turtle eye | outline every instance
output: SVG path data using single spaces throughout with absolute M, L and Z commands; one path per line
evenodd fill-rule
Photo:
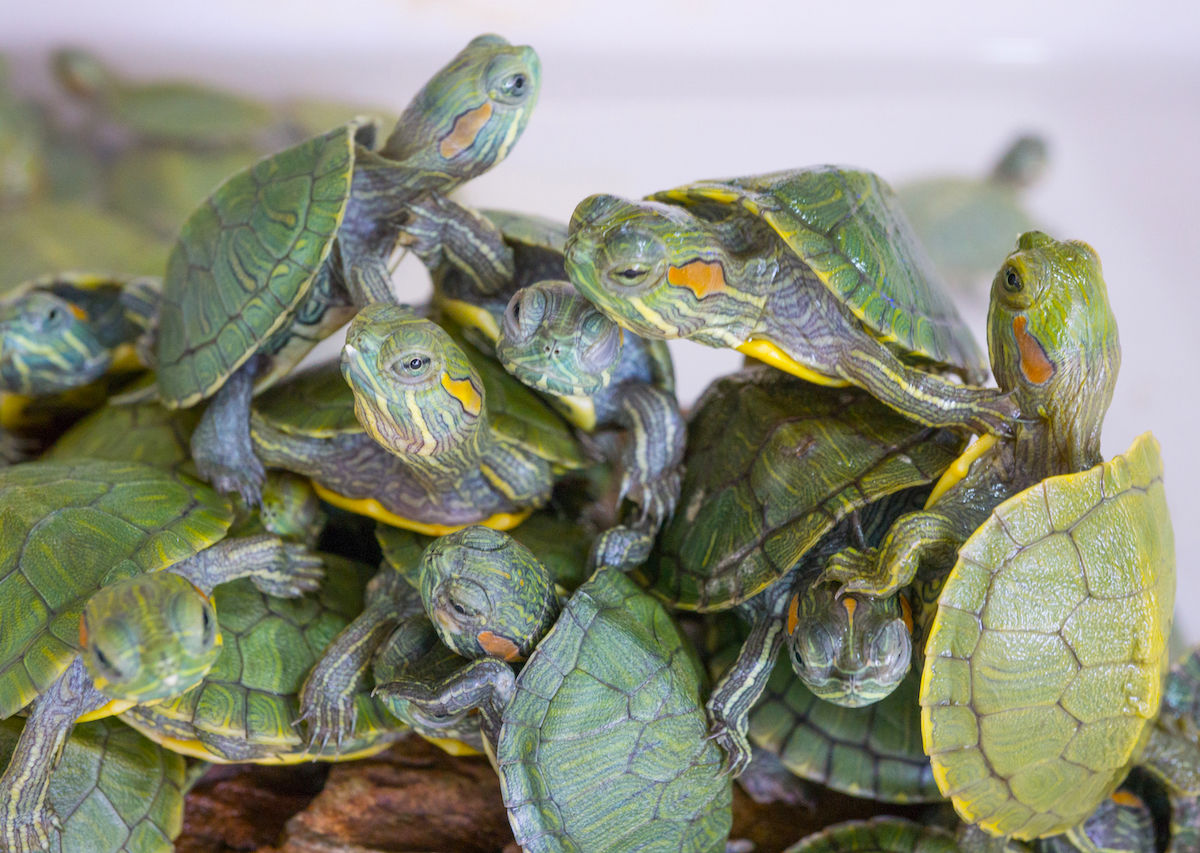
M 204 647 L 211 647 L 215 641 L 216 629 L 215 621 L 210 608 L 206 606 L 202 611 L 202 640 Z
M 528 98 L 533 89 L 533 82 L 527 66 L 517 56 L 499 56 L 488 70 L 488 92 L 490 97 L 503 103 L 516 105 Z
M 618 283 L 628 286 L 632 286 L 641 283 L 647 275 L 649 270 L 643 267 L 632 266 L 620 270 L 614 271 L 613 276 Z
M 1015 269 L 1010 267 L 1005 271 L 1002 285 L 1006 291 L 1013 293 L 1017 293 L 1024 289 L 1024 285 L 1022 279 Z
M 121 675 L 117 668 L 105 653 L 98 646 L 93 648 L 94 659 L 103 674 L 111 680 L 119 680 Z
M 430 373 L 434 359 L 426 352 L 411 351 L 403 354 L 391 362 L 390 372 L 403 382 L 410 383 L 420 381 Z
M 517 99 L 523 97 L 527 89 L 527 77 L 522 73 L 517 73 L 507 76 L 501 83 L 499 87 L 500 91 L 506 96 L 510 98 Z
M 529 340 L 541 325 L 545 313 L 546 301 L 544 295 L 533 289 L 523 289 L 514 294 L 506 309 L 504 320 L 504 336 L 515 342 L 522 343 Z

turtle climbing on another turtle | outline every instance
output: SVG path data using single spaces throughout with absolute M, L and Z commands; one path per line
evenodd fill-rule
M 1034 229 L 1035 223 L 1022 204 L 1021 194 L 1041 178 L 1047 165 L 1048 145 L 1042 136 L 1023 133 L 1012 142 L 989 173 L 981 178 L 950 176 L 913 181 L 896 187 L 897 196 L 914 229 L 939 271 L 956 290 L 970 294 L 977 292 L 989 278 L 1017 235 Z
M 321 561 L 303 548 L 271 535 L 231 538 L 227 534 L 235 516 L 228 502 L 208 487 L 184 475 L 137 464 L 79 460 L 27 463 L 0 470 L 0 505 L 3 509 L 3 559 L 0 563 L 0 608 L 6 619 L 0 647 L 0 719 L 30 707 L 25 729 L 7 771 L 0 779 L 0 836 L 7 850 L 24 853 L 45 847 L 57 830 L 45 796 L 51 770 L 76 721 L 118 712 L 129 706 L 185 692 L 202 678 L 219 653 L 220 637 L 209 595 L 217 585 L 245 576 L 270 594 L 295 597 L 312 588 L 321 576 Z
M 474 659 L 452 677 L 436 684 L 406 677 L 378 686 L 376 692 L 403 699 L 433 717 L 448 717 L 476 707 L 480 710 L 484 733 L 492 748 L 511 825 L 518 843 L 526 850 L 720 850 L 729 834 L 731 790 L 716 747 L 704 738 L 706 725 L 701 703 L 701 670 L 686 639 L 661 606 L 618 571 L 602 566 L 560 608 L 546 571 L 534 555 L 502 533 L 475 526 L 443 537 L 427 548 L 422 560 L 422 601 L 445 644 Z M 513 590 L 522 604 L 497 610 L 499 589 Z M 511 662 L 529 656 L 515 677 Z
M 628 500 L 636 509 L 623 515 L 622 521 L 644 530 L 652 537 L 675 510 L 681 483 L 686 427 L 674 391 L 674 369 L 665 343 L 627 334 L 596 309 L 565 281 L 542 281 L 514 293 L 506 309 L 495 354 L 507 370 L 525 384 L 550 396 L 571 423 L 585 432 L 614 428 L 626 431 L 626 444 L 618 459 L 622 477 L 618 500 Z
M 871 172 L 829 166 L 721 181 L 701 182 L 657 193 L 640 203 L 600 194 L 581 201 L 572 216 L 565 258 L 569 278 L 585 297 L 622 326 L 645 337 L 689 339 L 712 347 L 732 347 L 820 385 L 857 385 L 906 417 L 924 424 L 1005 435 L 1013 433 L 1016 409 L 1001 391 L 952 382 L 939 374 L 950 371 L 975 384 L 986 377 L 982 355 L 887 185 Z
M 263 469 L 250 443 L 248 417 L 250 397 L 287 373 L 318 341 L 343 324 L 365 303 L 393 300 L 387 266 L 400 227 L 422 228 L 420 203 L 436 207 L 437 232 L 449 241 L 469 228 L 456 229 L 459 217 L 475 222 L 478 216 L 440 196 L 498 162 L 516 140 L 536 100 L 539 73 L 536 54 L 529 47 L 513 47 L 496 35 L 477 37 L 420 91 L 375 155 L 375 125 L 355 121 L 273 155 L 228 179 L 185 223 L 167 265 L 157 342 L 158 394 L 169 408 L 189 407 L 212 397 L 191 444 L 199 471 L 221 492 L 237 491 L 249 505 L 259 501 Z

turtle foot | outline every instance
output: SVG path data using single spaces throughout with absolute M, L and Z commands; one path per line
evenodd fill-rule
M 893 595 L 903 585 L 888 573 L 885 566 L 881 566 L 879 549 L 862 550 L 847 548 L 833 555 L 829 560 L 824 571 L 818 578 L 816 583 L 835 583 L 840 586 L 836 597 L 840 598 L 851 593 L 880 597 Z
M 28 460 L 34 455 L 36 448 L 32 443 L 0 429 L 0 465 L 7 464 L 16 464 Z
M 965 426 L 979 434 L 989 434 L 1004 438 L 1011 438 L 1015 435 L 1017 424 L 1021 419 L 1021 414 L 1011 392 L 1002 393 L 994 389 L 988 389 L 979 393 L 978 398 L 971 403 L 959 422 L 947 426 Z
M 61 825 L 53 811 L 48 806 L 26 813 L 19 813 L 14 817 L 5 814 L 0 820 L 0 829 L 2 833 L 3 849 L 9 853 L 37 853 L 58 848 L 57 840 L 61 832 Z
M 651 533 L 623 525 L 619 525 L 607 530 L 597 538 L 593 546 L 590 558 L 590 565 L 594 568 L 604 566 L 627 572 L 642 565 L 648 557 L 653 546 L 654 537 Z
M 193 455 L 196 466 L 202 478 L 208 481 L 218 492 L 228 495 L 237 494 L 248 507 L 257 507 L 261 504 L 265 470 L 262 464 L 252 452 L 246 454 L 222 453 L 220 460 L 207 453 L 198 451 L 193 444 Z
M 261 558 L 263 567 L 250 577 L 257 588 L 265 594 L 282 598 L 295 598 L 317 589 L 324 577 L 324 568 L 320 557 L 301 545 L 285 542 L 277 537 L 264 537 L 263 547 L 269 549 Z
M 622 482 L 620 499 L 628 499 L 640 508 L 639 525 L 655 531 L 672 516 L 680 493 L 682 477 L 679 467 L 665 472 L 652 480 L 646 481 L 635 480 L 627 473 Z
M 725 761 L 722 768 L 722 772 L 734 778 L 740 777 L 750 764 L 752 759 L 752 750 L 749 742 L 745 734 L 734 730 L 726 722 L 717 720 L 710 727 L 710 733 L 707 739 L 715 742 L 721 748 L 725 755 Z
M 357 710 L 352 696 L 342 695 L 331 697 L 325 694 L 314 684 L 310 690 L 311 679 L 306 681 L 300 696 L 300 714 L 293 725 L 304 725 L 307 738 L 307 750 L 310 754 L 322 756 L 340 754 L 343 744 L 353 733 L 357 717 Z M 332 753 L 326 752 L 331 741 L 335 747 Z

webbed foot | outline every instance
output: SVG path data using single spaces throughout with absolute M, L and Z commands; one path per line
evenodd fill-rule
M 263 562 L 263 566 L 250 577 L 259 590 L 268 595 L 283 598 L 295 598 L 317 589 L 324 577 L 325 572 L 321 558 L 301 545 L 286 542 L 276 536 L 264 536 L 260 545 L 265 551 L 260 558 Z
M 841 599 L 845 594 L 853 593 L 880 597 L 892 595 L 907 583 L 901 582 L 890 572 L 887 563 L 882 559 L 879 549 L 874 548 L 863 551 L 853 548 L 847 548 L 833 555 L 829 560 L 824 571 L 817 579 L 816 584 L 828 582 L 839 584 L 837 595 Z
M 623 500 L 627 499 L 638 506 L 640 510 L 639 525 L 655 531 L 672 516 L 681 490 L 682 473 L 680 468 L 673 468 L 650 480 L 641 480 L 634 477 L 632 472 L 627 472 L 622 480 L 619 499 Z
M 594 542 L 590 557 L 590 567 L 595 568 L 602 566 L 611 567 L 623 572 L 627 572 L 642 565 L 648 558 L 654 542 L 654 536 L 648 532 L 624 525 L 619 525 L 605 531 Z
M 17 809 L 15 815 L 12 810 L 16 803 L 6 803 L 0 810 L 0 847 L 8 853 L 34 853 L 56 849 L 58 845 L 54 843 L 61 834 L 61 824 L 48 803 L 35 810 Z
M 334 745 L 333 755 L 340 754 L 342 745 L 353 733 L 357 718 L 357 710 L 353 695 L 342 695 L 330 696 L 322 688 L 321 679 L 315 679 L 310 676 L 303 685 L 300 695 L 300 713 L 293 725 L 304 724 L 307 737 L 307 750 L 310 754 L 324 756 L 331 741 Z
M 1015 434 L 1016 426 L 1021 417 L 1020 411 L 1011 392 L 1003 393 L 994 389 L 988 389 L 978 392 L 978 398 L 971 404 L 960 424 L 980 434 L 989 434 L 1004 438 L 1012 438 Z
M 710 725 L 708 740 L 713 741 L 721 748 L 725 755 L 725 761 L 721 771 L 735 778 L 742 774 L 750 764 L 752 757 L 752 748 L 745 733 L 737 731 L 723 720 L 712 719 Z

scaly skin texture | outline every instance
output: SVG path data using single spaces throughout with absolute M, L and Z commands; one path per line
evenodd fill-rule
M 506 497 L 516 507 L 541 505 L 549 496 L 552 479 L 548 463 L 490 428 L 482 380 L 463 351 L 441 328 L 397 305 L 375 304 L 363 309 L 352 322 L 342 354 L 342 373 L 354 394 L 356 417 L 373 439 L 401 460 L 422 490 L 430 495 L 483 476 L 477 488 L 490 488 Z
M 872 173 L 830 167 L 693 185 L 655 194 L 652 201 L 633 202 L 613 196 L 592 196 L 579 204 L 572 218 L 565 260 L 570 279 L 589 300 L 627 329 L 648 337 L 689 339 L 715 347 L 765 346 L 799 376 L 825 385 L 858 385 L 906 416 L 925 424 L 1004 434 L 1012 433 L 1013 404 L 993 390 L 960 385 L 908 364 L 915 361 L 974 380 L 981 377 L 978 350 L 898 208 L 890 190 Z
M 786 853 L 960 853 L 960 848 L 953 835 L 941 828 L 924 826 L 905 819 L 892 817 L 880 817 L 865 821 L 852 821 L 834 825 L 807 837 L 788 848 Z
M 674 511 L 680 489 L 686 427 L 673 391 L 673 376 L 655 369 L 663 361 L 650 350 L 663 344 L 626 334 L 564 281 L 543 281 L 515 293 L 506 309 L 495 353 L 507 370 L 527 385 L 559 399 L 568 417 L 576 426 L 589 431 L 613 426 L 628 431 L 628 440 L 619 460 L 623 471 L 619 500 L 628 499 L 638 510 L 624 513 L 622 521 L 653 536 Z
M 832 559 L 824 577 L 842 582 L 842 591 L 887 596 L 912 582 L 918 572 L 944 576 L 954 563 L 958 548 L 1001 501 L 1049 476 L 1086 470 L 1100 462 L 1100 430 L 1115 384 L 1120 358 L 1119 340 L 1097 254 L 1083 242 L 1058 242 L 1038 231 L 1024 234 L 994 280 L 988 323 L 993 372 L 1001 389 L 1012 394 L 1023 414 L 1012 439 L 997 442 L 971 465 L 967 473 L 926 510 L 900 518 L 877 551 L 846 551 Z
M 376 690 L 436 718 L 451 719 L 475 707 L 480 709 L 485 734 L 492 743 L 511 824 L 520 845 L 527 850 L 589 849 L 719 850 L 729 830 L 730 781 L 721 775 L 718 750 L 703 738 L 699 672 L 683 638 L 662 608 L 620 573 L 605 567 L 576 591 L 515 679 L 510 665 L 494 657 L 476 658 L 449 677 L 432 683 L 407 673 Z M 523 549 L 503 544 L 506 534 L 470 529 L 441 538 L 437 570 L 478 584 L 468 604 L 474 607 L 479 592 L 495 602 L 512 588 L 504 573 L 520 576 L 537 562 Z M 463 637 L 462 651 L 472 651 L 468 635 L 480 636 L 479 628 L 494 628 L 493 635 L 514 630 L 509 608 L 493 608 L 497 624 L 463 619 L 450 597 L 424 596 L 434 625 Z M 591 731 L 604 735 L 580 739 L 571 719 L 585 710 Z M 542 611 L 545 597 L 534 591 L 521 606 L 530 614 Z M 536 620 L 518 619 L 523 631 Z M 660 804 L 670 796 L 673 806 L 668 810 Z M 671 796 L 681 786 L 687 795 Z

